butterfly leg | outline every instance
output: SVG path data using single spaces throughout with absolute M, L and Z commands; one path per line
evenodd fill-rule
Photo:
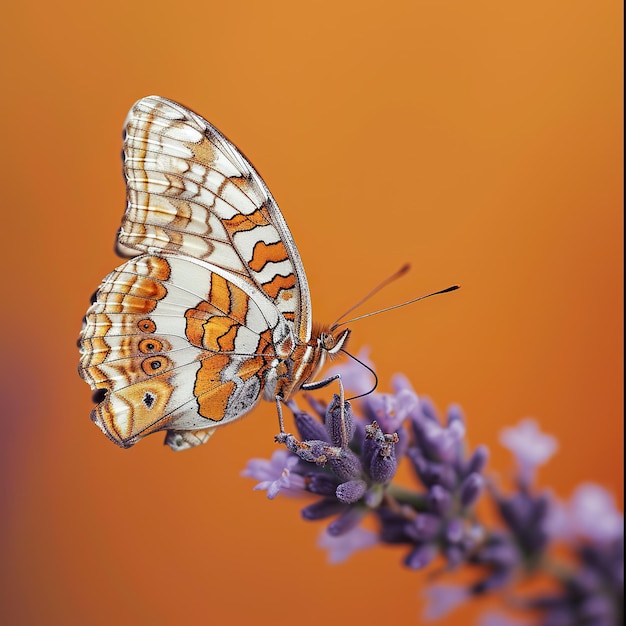
M 339 374 L 322 380 L 304 384 L 301 389 L 307 391 L 316 390 L 327 386 L 337 379 L 339 386 L 339 396 L 335 395 L 335 399 L 329 408 L 330 413 L 327 417 L 327 423 L 329 419 L 337 425 L 332 429 L 336 434 L 332 439 L 337 449 L 347 449 L 350 438 L 351 429 L 348 423 L 346 412 L 345 391 Z M 278 395 L 275 397 L 279 423 L 280 432 L 275 438 L 277 442 L 286 444 L 289 449 L 309 461 L 317 460 L 314 453 L 311 459 L 309 453 L 304 451 L 314 447 L 319 448 L 323 441 L 301 441 L 285 431 L 282 410 L 282 404 L 286 402 L 282 396 Z M 323 449 L 328 447 L 322 444 Z
M 281 395 L 276 395 L 275 398 L 279 424 L 279 430 L 280 428 L 279 436 L 284 436 L 285 434 L 284 423 L 282 409 L 282 404 L 284 400 Z
M 345 413 L 345 392 L 340 373 L 319 381 L 310 383 L 306 383 L 301 386 L 301 390 L 309 391 L 322 388 L 337 380 L 339 387 L 339 401 L 340 415 L 339 419 L 341 432 L 341 443 L 342 447 L 347 447 L 349 441 L 348 430 Z

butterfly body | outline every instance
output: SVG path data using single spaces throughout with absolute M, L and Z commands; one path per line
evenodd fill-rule
M 340 350 L 349 332 L 334 334 L 327 329 L 313 331 L 309 290 L 300 257 L 283 217 L 263 181 L 242 154 L 208 122 L 175 102 L 152 96 L 141 100 L 133 106 L 125 125 L 124 162 L 128 203 L 117 238 L 117 252 L 130 258 L 104 279 L 86 316 L 80 339 L 81 357 L 79 373 L 97 392 L 99 401 L 91 417 L 118 446 L 129 447 L 148 434 L 166 429 L 166 442 L 176 451 L 206 442 L 215 427 L 246 415 L 261 400 L 288 399 L 317 375 L 327 356 Z

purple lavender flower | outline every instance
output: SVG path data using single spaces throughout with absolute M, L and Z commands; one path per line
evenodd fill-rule
M 479 522 L 474 509 L 487 484 L 482 475 L 489 456 L 485 445 L 467 452 L 465 419 L 458 405 L 449 407 L 445 420 L 441 421 L 433 404 L 426 398 L 419 398 L 406 378 L 399 375 L 393 378 L 393 393 L 372 393 L 360 402 L 362 416 L 355 414 L 347 401 L 342 407 L 337 395 L 329 405 L 309 397 L 312 413 L 300 410 L 294 402 L 289 402 L 299 437 L 282 432 L 276 439 L 287 449 L 276 452 L 270 461 L 251 460 L 243 474 L 260 480 L 255 489 L 266 489 L 269 499 L 281 492 L 287 495 L 311 494 L 317 498 L 301 510 L 306 520 L 330 520 L 318 544 L 328 550 L 330 562 L 341 562 L 354 552 L 379 543 L 405 545 L 404 565 L 412 569 L 424 569 L 442 555 L 447 565 L 444 571 L 465 566 L 479 573 L 465 585 L 435 584 L 427 588 L 426 618 L 435 619 L 477 596 L 506 590 L 516 612 L 525 611 L 534 624 L 541 626 L 612 626 L 623 622 L 623 518 L 609 493 L 590 482 L 579 486 L 568 504 L 562 504 L 548 492 L 537 492 L 533 487 L 534 473 L 557 451 L 557 440 L 541 432 L 535 422 L 529 419 L 503 431 L 500 440 L 514 453 L 518 467 L 513 490 L 502 491 L 491 482 L 489 491 L 501 516 L 501 527 L 490 529 Z M 550 593 L 512 597 L 517 580 L 540 571 L 549 572 L 557 582 Z M 360 392 L 369 389 L 369 374 L 358 365 L 348 365 L 346 387 Z M 568 566 L 549 566 L 551 544 L 558 539 L 569 548 L 574 558 Z M 500 612 L 483 615 L 481 626 L 528 626 L 531 621 L 517 621 Z M 406 459 L 414 471 L 416 486 L 410 489 L 395 482 L 397 468 Z M 378 521 L 378 533 L 363 529 L 361 523 L 368 516 Z
M 398 460 L 395 447 L 399 440 L 397 433 L 384 433 L 376 422 L 368 424 L 360 418 L 354 418 L 348 401 L 342 408 L 337 395 L 327 408 L 313 399 L 312 405 L 316 415 L 300 410 L 294 402 L 289 402 L 300 439 L 284 432 L 276 438 L 287 448 L 267 462 L 256 460 L 251 462 L 243 475 L 263 479 L 255 488 L 268 490 L 268 497 L 273 497 L 280 491 L 318 495 L 320 499 L 302 508 L 302 517 L 307 520 L 332 519 L 326 529 L 325 542 L 332 542 L 331 558 L 337 560 L 341 554 L 347 555 L 364 544 L 371 545 L 372 533 L 360 532 L 359 525 L 363 518 L 383 504 L 386 491 L 396 472 Z
M 520 422 L 517 426 L 503 429 L 500 434 L 500 442 L 513 453 L 517 461 L 521 480 L 527 484 L 533 481 L 536 468 L 546 463 L 558 449 L 558 442 L 554 437 L 541 432 L 535 420 L 528 418 Z
M 267 490 L 267 497 L 272 500 L 281 491 L 286 495 L 295 496 L 304 493 L 305 482 L 302 476 L 292 471 L 298 463 L 298 458 L 291 455 L 283 450 L 278 450 L 273 453 L 271 460 L 255 459 L 250 460 L 241 475 L 261 480 L 253 489 L 258 490 Z
M 569 505 L 570 533 L 598 544 L 610 543 L 623 537 L 624 531 L 624 515 L 617 510 L 613 496 L 601 486 L 593 483 L 587 482 L 578 486 L 571 498 Z
M 552 522 L 552 533 L 560 532 L 560 539 L 569 542 L 578 566 L 564 570 L 559 580 L 561 590 L 556 593 L 540 595 L 528 600 L 528 606 L 541 612 L 544 626 L 591 624 L 595 626 L 610 626 L 623 623 L 624 569 L 623 515 L 617 511 L 612 496 L 600 486 L 590 483 L 585 483 L 577 488 L 568 506 L 561 505 L 559 514 L 560 528 Z
M 377 422 L 385 432 L 390 433 L 398 431 L 410 414 L 418 409 L 419 400 L 417 395 L 408 382 L 404 377 L 397 375 L 391 380 L 396 393 L 375 393 L 365 397 L 362 402 L 363 410 L 367 419 Z
M 395 543 L 407 542 L 413 546 L 405 560 L 406 565 L 415 569 L 421 569 L 427 565 L 440 553 L 446 558 L 450 567 L 457 567 L 477 549 L 481 534 L 477 530 L 472 514 L 473 507 L 483 490 L 484 482 L 481 472 L 485 465 L 488 455 L 487 448 L 481 447 L 466 459 L 464 444 L 465 424 L 460 410 L 456 405 L 449 408 L 446 426 L 442 425 L 431 402 L 423 397 L 407 414 L 413 437 L 406 453 L 425 491 L 420 503 L 414 509 L 413 517 L 402 524 L 398 515 L 384 514 L 380 516 L 383 527 L 381 535 L 383 539 Z M 398 377 L 395 381 L 396 388 L 402 394 L 409 390 L 408 381 Z

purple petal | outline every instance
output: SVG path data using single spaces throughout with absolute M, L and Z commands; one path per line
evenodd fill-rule
M 417 395 L 410 381 L 404 374 L 399 373 L 392 376 L 391 380 L 391 384 L 395 394 L 405 390 Z
M 426 602 L 426 606 L 424 610 L 424 617 L 428 620 L 438 620 L 446 615 L 468 600 L 469 596 L 467 588 L 461 585 L 447 584 L 434 584 L 425 588 L 423 595 Z
M 429 419 L 425 419 L 420 421 L 413 420 L 415 432 L 419 442 L 427 455 L 434 460 L 448 462 L 452 462 L 458 457 L 460 445 L 465 435 L 465 426 L 463 422 L 459 420 L 453 420 L 447 428 L 443 427 L 437 421 Z
M 623 514 L 617 510 L 613 496 L 601 486 L 593 483 L 588 482 L 580 485 L 573 494 L 569 504 L 570 523 L 574 534 L 602 543 L 623 537 L 624 529 Z
M 420 545 L 413 549 L 405 559 L 404 562 L 407 567 L 416 570 L 422 569 L 429 565 L 436 557 L 438 553 L 437 545 L 428 543 Z
M 332 536 L 339 536 L 348 532 L 356 527 L 367 513 L 367 509 L 359 506 L 350 506 L 337 518 L 327 526 L 327 533 Z
M 527 481 L 532 480 L 536 468 L 546 463 L 558 449 L 558 441 L 552 436 L 541 432 L 536 421 L 529 418 L 520 422 L 517 426 L 503 429 L 500 434 L 500 443 L 513 453 L 519 466 L 522 478 Z
M 272 499 L 282 491 L 285 495 L 294 496 L 299 495 L 304 491 L 305 482 L 302 476 L 291 471 L 298 464 L 298 459 L 284 450 L 276 450 L 272 456 L 271 460 L 255 459 L 250 460 L 241 475 L 262 480 L 254 488 L 254 490 L 267 490 L 267 497 Z
M 409 415 L 417 409 L 419 402 L 418 398 L 414 391 L 407 389 L 401 389 L 394 394 L 387 394 L 381 393 L 373 394 L 364 399 L 363 406 L 366 417 L 371 421 L 377 420 L 384 433 L 392 433 L 398 430 Z
M 318 540 L 318 546 L 324 549 L 328 550 L 328 561 L 333 564 L 347 560 L 352 553 L 374 546 L 379 542 L 376 534 L 358 526 L 339 536 L 334 536 L 325 531 L 321 534 Z

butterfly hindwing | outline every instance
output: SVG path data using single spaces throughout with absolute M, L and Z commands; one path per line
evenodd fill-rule
M 81 337 L 80 374 L 93 388 L 105 392 L 91 417 L 110 438 L 126 448 L 147 434 L 166 429 L 171 431 L 168 443 L 185 447 L 206 441 L 212 428 L 237 418 L 250 410 L 261 397 L 268 367 L 276 359 L 276 348 L 293 342 L 291 327 L 271 301 L 239 276 L 202 261 L 178 255 L 154 254 L 131 258 L 105 278 L 86 317 L 86 325 Z

